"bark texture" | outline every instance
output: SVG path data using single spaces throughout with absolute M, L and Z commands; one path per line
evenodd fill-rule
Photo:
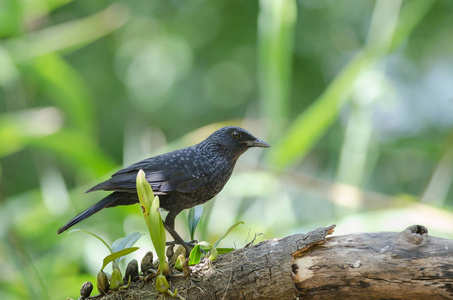
M 412 226 L 400 233 L 385 232 L 365 234 L 355 234 L 325 238 L 334 230 L 334 226 L 320 228 L 306 234 L 298 234 L 280 239 L 274 239 L 220 256 L 215 263 L 206 263 L 194 267 L 191 276 L 184 278 L 170 278 L 171 290 L 178 289 L 178 294 L 186 299 L 296 299 L 340 299 L 420 299 L 424 298 L 437 299 L 453 298 L 453 241 L 434 237 L 428 237 L 426 228 L 418 225 Z M 159 297 L 168 298 L 155 292 L 155 280 L 144 283 L 139 281 L 134 283 L 129 290 L 109 293 L 102 299 L 154 299 Z
M 307 251 L 301 251 L 294 253 L 295 274 L 294 279 L 299 293 L 307 299 L 356 299 L 360 297 L 371 299 L 453 299 L 453 241 L 434 237 L 428 237 L 428 231 L 424 226 L 414 225 L 399 233 L 387 232 L 354 234 L 329 238 L 323 245 Z

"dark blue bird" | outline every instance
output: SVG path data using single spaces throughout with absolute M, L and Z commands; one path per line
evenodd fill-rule
M 146 174 L 146 178 L 153 190 L 154 194 L 160 197 L 160 206 L 169 212 L 164 221 L 165 227 L 175 240 L 187 247 L 174 229 L 174 219 L 182 210 L 202 204 L 211 199 L 221 191 L 231 175 L 238 158 L 248 149 L 254 147 L 270 148 L 269 144 L 257 138 L 243 128 L 230 126 L 221 128 L 213 133 L 206 139 L 198 144 L 161 155 L 142 160 L 123 169 L 113 174 L 111 178 L 91 188 L 87 192 L 102 190 L 114 192 L 76 216 L 58 230 L 59 234 L 104 208 L 122 205 L 131 205 L 139 202 L 136 190 L 136 179 L 138 171 L 142 169 Z

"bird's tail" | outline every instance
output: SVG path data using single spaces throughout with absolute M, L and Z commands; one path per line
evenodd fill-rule
M 57 231 L 57 235 L 65 231 L 76 224 L 96 213 L 102 209 L 110 206 L 114 206 L 119 205 L 114 202 L 118 202 L 117 201 L 122 198 L 116 193 L 112 193 L 90 207 L 73 218 L 69 221 Z

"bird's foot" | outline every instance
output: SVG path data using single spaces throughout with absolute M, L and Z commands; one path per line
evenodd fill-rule
M 199 242 L 196 240 L 192 240 L 187 242 L 183 241 L 185 242 L 183 243 L 187 245 L 192 248 Z M 175 240 L 176 241 L 167 241 L 166 244 L 168 246 L 174 245 L 181 244 L 180 242 Z
M 186 257 L 188 257 L 191 251 L 195 246 L 198 242 L 199 241 L 194 240 L 187 242 L 183 241 L 181 242 L 176 240 L 174 241 L 166 242 L 166 245 L 169 246 L 170 246 L 178 244 L 183 246 L 186 250 Z
M 164 221 L 164 226 L 165 228 L 170 234 L 174 239 L 175 241 L 169 243 L 177 243 L 182 245 L 186 250 L 186 256 L 190 256 L 189 255 L 194 245 L 191 245 L 185 242 L 174 229 L 173 222 L 169 223 L 173 225 L 167 225 L 168 214 L 165 223 Z

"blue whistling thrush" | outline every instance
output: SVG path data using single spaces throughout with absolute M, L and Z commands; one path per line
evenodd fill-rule
M 220 129 L 211 134 L 208 138 L 198 144 L 164 154 L 142 160 L 123 169 L 113 174 L 111 178 L 91 188 L 87 192 L 102 190 L 113 192 L 73 218 L 58 230 L 59 234 L 104 208 L 122 205 L 131 205 L 139 202 L 136 190 L 136 175 L 141 168 L 146 174 L 146 179 L 150 184 L 155 195 L 159 195 L 161 208 L 168 211 L 164 224 L 165 228 L 177 242 L 185 246 L 188 251 L 190 249 L 174 229 L 174 219 L 182 210 L 205 203 L 219 193 L 229 179 L 239 157 L 250 148 L 255 147 L 270 148 L 269 144 L 255 137 L 247 131 L 239 127 L 228 126 Z

